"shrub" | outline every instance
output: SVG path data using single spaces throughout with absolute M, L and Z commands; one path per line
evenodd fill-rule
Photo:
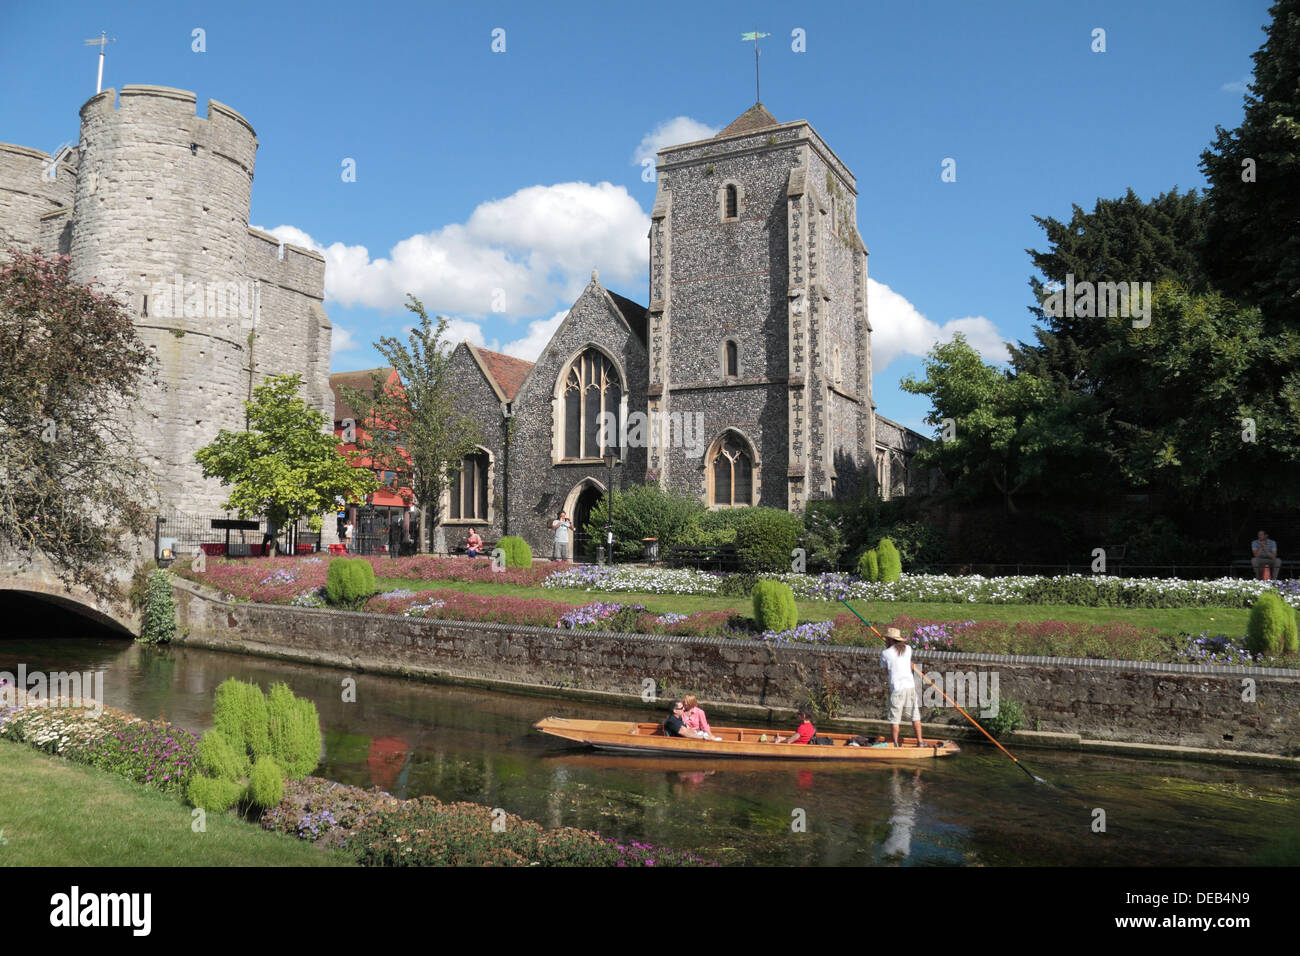
M 736 544 L 736 532 L 746 509 L 731 508 L 713 511 L 699 510 L 692 514 L 684 528 L 676 537 L 672 544 L 690 547 L 723 546 Z
M 284 779 L 281 769 L 271 757 L 261 757 L 254 763 L 251 770 L 246 798 L 251 805 L 263 809 L 275 806 L 282 800 L 284 793 Z
M 927 568 L 942 561 L 946 545 L 946 537 L 944 533 L 933 526 L 921 521 L 910 520 L 896 522 L 888 527 L 886 535 L 897 548 L 903 565 L 913 572 L 920 568 Z
M 999 702 L 999 711 L 994 717 L 980 720 L 982 725 L 994 738 L 999 738 L 1006 734 L 1019 729 L 1024 725 L 1025 714 L 1023 705 L 1001 696 Z
M 858 563 L 858 576 L 865 581 L 876 582 L 880 580 L 880 571 L 878 553 L 872 549 L 863 553 Z
M 249 772 L 250 762 L 246 750 L 242 745 L 236 749 L 225 734 L 214 728 L 204 734 L 198 746 L 198 762 L 200 767 L 213 777 L 235 781 L 239 780 Z
M 805 514 L 803 544 L 807 554 L 807 565 L 810 570 L 838 570 L 841 557 L 846 549 L 843 528 L 844 522 L 836 503 L 826 501 L 810 502 Z
M 792 552 L 797 545 L 802 531 L 802 520 L 799 515 L 772 508 L 746 508 L 737 528 L 736 540 L 738 556 L 743 564 L 757 571 L 784 572 L 791 570 Z
M 285 683 L 275 683 L 271 688 L 267 703 L 269 730 L 269 754 L 289 778 L 298 779 L 313 771 L 319 762 L 322 739 L 317 708 L 312 700 L 296 697 Z
M 614 535 L 616 555 L 623 557 L 640 557 L 642 553 L 642 538 L 657 537 L 661 550 L 681 544 L 699 544 L 730 543 L 725 541 L 709 541 L 689 542 L 683 539 L 692 519 L 702 518 L 706 513 L 699 502 L 677 493 L 663 490 L 656 484 L 632 486 L 614 491 L 612 531 Z M 609 495 L 597 502 L 590 514 L 586 530 L 592 541 L 604 541 L 604 529 L 609 520 Z M 724 526 L 710 523 L 699 527 L 715 530 Z
M 754 619 L 760 630 L 782 632 L 793 629 L 797 623 L 797 610 L 793 593 L 788 585 L 778 581 L 762 580 L 755 587 L 752 593 Z
M 375 593 L 374 570 L 370 562 L 363 558 L 338 558 L 330 562 L 327 572 L 325 595 L 327 601 L 333 606 L 356 609 Z
M 892 583 L 900 580 L 902 573 L 902 563 L 898 550 L 889 538 L 883 538 L 878 544 L 876 550 L 879 563 L 879 581 L 883 583 Z
M 237 753 L 246 753 L 249 759 L 269 754 L 268 712 L 265 697 L 258 685 L 229 678 L 217 687 L 214 696 L 213 720 L 215 729 L 224 736 Z
M 521 536 L 505 536 L 497 543 L 504 553 L 506 568 L 532 568 L 532 554 L 530 546 Z
M 727 574 L 717 585 L 716 593 L 721 596 L 728 597 L 747 597 L 751 595 L 755 586 L 760 580 L 757 574 L 746 572 Z
M 242 782 L 196 774 L 191 778 L 187 790 L 187 797 L 192 805 L 213 813 L 223 812 L 235 805 L 243 794 L 245 788 Z
M 1295 610 L 1286 603 L 1275 590 L 1263 591 L 1251 609 L 1247 625 L 1247 646 L 1252 654 L 1276 656 L 1284 651 L 1293 651 L 1297 649 L 1297 623 Z
M 175 606 L 170 573 L 157 568 L 151 575 L 145 596 L 142 617 L 142 628 L 138 641 L 153 644 L 168 643 L 174 638 L 176 629 Z

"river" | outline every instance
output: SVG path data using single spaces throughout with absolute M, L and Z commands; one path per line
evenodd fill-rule
M 1110 757 L 1031 750 L 1016 755 L 1048 784 L 1036 784 L 993 748 L 969 744 L 960 755 L 921 767 L 883 765 L 811 768 L 781 763 L 624 757 L 577 750 L 530 730 L 545 715 L 625 719 L 654 713 L 552 698 L 475 690 L 183 647 L 151 648 L 108 637 L 19 638 L 0 641 L 0 670 L 104 671 L 105 703 L 144 717 L 161 717 L 199 733 L 211 726 L 212 689 L 229 676 L 268 685 L 279 680 L 316 702 L 324 729 L 325 751 L 317 775 L 406 797 L 431 794 L 445 801 L 469 799 L 550 825 L 594 828 L 608 836 L 682 848 L 728 865 L 1245 865 L 1300 818 L 1300 774 L 1188 762 Z M 344 702 L 344 679 L 356 677 L 356 702 Z M 708 688 L 695 689 L 706 705 Z

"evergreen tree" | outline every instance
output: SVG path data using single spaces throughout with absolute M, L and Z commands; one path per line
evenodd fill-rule
M 1231 131 L 1216 126 L 1216 141 L 1201 156 L 1201 166 L 1211 186 L 1207 192 L 1209 211 L 1205 263 L 1217 286 L 1240 301 L 1261 307 L 1271 330 L 1281 325 L 1300 330 L 1300 0 L 1278 0 L 1271 9 L 1272 23 L 1263 29 L 1268 39 L 1254 55 L 1255 73 L 1246 97 L 1243 125 Z M 1275 380 L 1280 388 L 1283 370 L 1274 369 Z

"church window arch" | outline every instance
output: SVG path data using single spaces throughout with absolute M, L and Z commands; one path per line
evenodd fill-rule
M 491 452 L 479 445 L 474 452 L 463 457 L 460 463 L 461 467 L 451 477 L 444 495 L 444 513 L 448 522 L 470 522 L 490 523 L 493 519 L 491 511 L 491 497 L 493 461 Z
M 755 457 L 751 444 L 735 430 L 727 430 L 715 441 L 708 455 L 708 503 L 711 508 L 719 508 L 752 506 L 756 500 L 755 477 Z
M 576 356 L 561 375 L 558 387 L 560 460 L 599 459 L 609 452 L 617 455 L 623 414 L 624 392 L 622 377 L 617 366 L 611 358 L 595 347 L 588 347 Z
M 742 184 L 735 180 L 727 180 L 719 187 L 717 196 L 719 208 L 719 216 L 722 221 L 732 221 L 738 219 L 744 205 L 744 189 Z
M 738 342 L 731 337 L 723 341 L 720 352 L 721 370 L 723 378 L 734 378 L 739 377 L 739 349 Z

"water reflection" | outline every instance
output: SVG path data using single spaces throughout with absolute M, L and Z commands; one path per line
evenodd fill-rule
M 112 640 L 0 641 L 0 669 L 104 669 L 106 703 L 147 717 L 161 716 L 199 733 L 211 725 L 211 690 L 230 675 L 268 687 L 277 680 L 315 701 L 325 730 L 321 776 L 406 797 L 424 794 L 484 803 L 548 825 L 596 828 L 609 836 L 689 849 L 725 863 L 820 865 L 1049 864 L 1243 864 L 1300 810 L 1300 780 L 1268 771 L 1056 753 L 1034 753 L 1034 768 L 1059 786 L 1037 787 L 997 752 L 972 746 L 958 757 L 921 766 L 874 763 L 808 767 L 784 762 L 619 756 L 578 749 L 531 731 L 531 724 L 544 715 L 628 719 L 627 709 L 450 687 L 180 647 L 158 650 Z M 1089 807 L 1106 806 L 1110 825 L 1104 838 L 1090 831 Z M 793 810 L 806 813 L 807 832 L 791 830 Z M 347 677 L 356 678 L 355 694 L 343 692 Z

